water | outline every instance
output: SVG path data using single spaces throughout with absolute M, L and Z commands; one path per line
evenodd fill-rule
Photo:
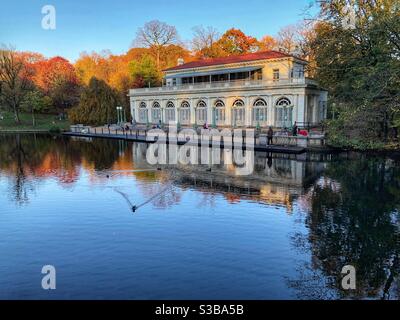
M 400 173 L 399 160 L 394 157 L 369 156 L 350 153 L 331 155 L 309 154 L 299 156 L 255 154 L 255 173 L 247 177 L 236 177 L 231 165 L 219 165 L 209 172 L 205 166 L 170 168 L 163 167 L 162 171 L 131 172 L 132 170 L 153 168 L 145 161 L 146 145 L 107 140 L 89 140 L 41 135 L 0 135 L 0 299 L 317 299 L 349 299 L 353 298 L 394 299 L 399 298 L 399 229 Z M 352 291 L 341 290 L 341 267 L 351 264 L 357 269 L 357 289 Z M 43 265 L 54 265 L 57 271 L 57 290 L 45 291 L 41 287 Z M 142 203 L 161 192 L 159 196 L 133 214 L 129 206 Z

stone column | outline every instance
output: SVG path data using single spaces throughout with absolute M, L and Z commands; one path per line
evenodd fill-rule
M 318 103 L 318 97 L 317 95 L 313 95 L 313 122 L 315 123 L 319 122 L 318 117 L 318 112 L 319 108 Z
M 245 110 L 245 125 L 246 127 L 250 127 L 252 124 L 252 106 L 250 104 L 250 98 L 247 96 L 245 99 L 245 105 L 246 103 Z
M 152 105 L 153 101 L 147 100 L 149 101 L 146 101 L 148 117 L 148 122 L 151 123 L 152 121 Z
M 191 119 L 190 121 L 191 125 L 195 125 L 196 123 L 196 109 L 194 105 L 195 101 L 192 97 L 189 101 L 190 105 L 190 119 Z
M 307 97 L 305 94 L 301 94 L 297 96 L 297 122 L 301 123 L 306 122 L 306 101 Z
M 132 98 L 130 101 L 130 108 L 132 120 L 137 120 L 136 113 L 136 103 Z
M 226 100 L 225 111 L 226 112 L 225 125 L 229 127 L 233 127 L 232 114 L 232 109 L 231 102 L 232 104 L 232 99 L 228 97 Z
M 268 112 L 267 117 L 268 115 L 268 122 L 267 120 L 268 126 L 276 127 L 275 126 L 275 107 L 273 103 L 273 97 L 271 94 L 268 98 L 267 102 L 268 104 Z
M 298 119 L 298 95 L 297 95 L 293 97 L 293 124 L 295 121 L 299 122 Z
M 165 105 L 163 104 L 167 103 L 163 100 L 160 100 L 161 115 L 161 119 L 162 123 L 168 125 L 166 122 L 166 120 Z
M 213 106 L 211 104 L 211 99 L 209 98 L 207 98 L 207 122 L 210 127 L 213 121 L 213 109 L 212 111 Z
M 176 127 L 179 121 L 179 106 L 177 97 L 174 101 L 175 111 L 175 118 L 174 125 L 176 125 Z

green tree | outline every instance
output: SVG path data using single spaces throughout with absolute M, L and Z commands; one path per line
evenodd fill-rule
M 134 82 L 137 87 L 150 86 L 155 86 L 160 85 L 160 75 L 157 69 L 157 66 L 154 60 L 150 55 L 147 54 L 142 56 L 141 60 L 134 60 L 129 63 L 129 67 L 131 75 L 134 80 Z
M 88 87 L 84 88 L 80 98 L 80 101 L 78 106 L 71 109 L 68 114 L 72 123 L 81 123 L 91 125 L 99 125 L 110 124 L 117 119 L 116 107 L 123 104 L 118 93 L 103 81 L 95 78 L 92 78 L 89 83 Z
M 30 80 L 30 71 L 22 57 L 14 50 L 7 48 L 0 48 L 0 100 L 13 112 L 16 123 L 20 123 L 19 112 L 20 114 L 21 105 L 28 93 L 32 90 L 33 86 L 32 82 Z
M 397 0 L 355 1 L 332 0 L 324 2 L 321 6 L 321 15 L 324 22 L 319 24 L 316 28 L 316 35 L 311 44 L 314 49 L 315 63 L 315 74 L 321 85 L 329 90 L 331 111 L 334 111 L 335 119 L 330 121 L 328 127 L 328 132 L 331 144 L 363 148 L 372 148 L 391 139 L 397 139 L 397 129 L 399 124 L 400 98 L 400 9 Z
M 51 98 L 47 96 L 45 96 L 38 90 L 33 90 L 29 92 L 28 92 L 21 106 L 21 110 L 27 112 L 31 113 L 32 117 L 32 125 L 34 126 L 36 125 L 35 120 L 35 113 L 46 113 L 50 111 L 53 105 L 53 102 Z

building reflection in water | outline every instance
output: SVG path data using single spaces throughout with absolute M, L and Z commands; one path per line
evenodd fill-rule
M 227 152 L 219 149 L 221 162 L 217 165 L 184 165 L 180 164 L 172 165 L 159 165 L 172 176 L 176 184 L 183 188 L 193 188 L 206 194 L 222 194 L 230 202 L 238 202 L 251 199 L 270 205 L 285 206 L 288 213 L 292 212 L 294 200 L 306 192 L 307 188 L 319 177 L 327 164 L 321 158 L 315 159 L 310 154 L 298 155 L 276 154 L 261 152 L 243 151 L 243 155 L 254 164 L 254 169 L 250 175 L 238 175 L 232 152 Z M 133 161 L 136 167 L 151 168 L 146 159 L 147 149 L 146 144 L 132 144 Z M 201 148 L 198 148 L 198 163 L 201 163 Z M 168 155 L 168 146 L 165 146 L 166 151 Z M 209 152 L 211 162 L 211 152 Z

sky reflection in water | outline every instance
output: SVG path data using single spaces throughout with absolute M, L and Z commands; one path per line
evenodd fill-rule
M 294 299 L 375 298 L 395 299 L 399 297 L 399 225 L 400 181 L 399 162 L 395 159 L 354 154 L 326 155 L 310 154 L 299 156 L 256 154 L 256 171 L 251 177 L 235 177 L 229 166 L 216 166 L 209 173 L 206 166 L 170 168 L 161 171 L 129 172 L 136 169 L 150 168 L 145 159 L 146 145 L 106 140 L 84 140 L 50 136 L 0 135 L 0 288 L 0 299 L 47 299 Z M 349 292 L 340 290 L 340 271 L 347 263 L 357 267 L 357 291 Z M 41 289 L 41 267 L 50 263 L 57 268 L 57 290 L 50 292 Z M 132 204 L 140 204 L 165 189 L 171 182 L 173 176 L 173 186 L 133 214 L 123 193 Z

